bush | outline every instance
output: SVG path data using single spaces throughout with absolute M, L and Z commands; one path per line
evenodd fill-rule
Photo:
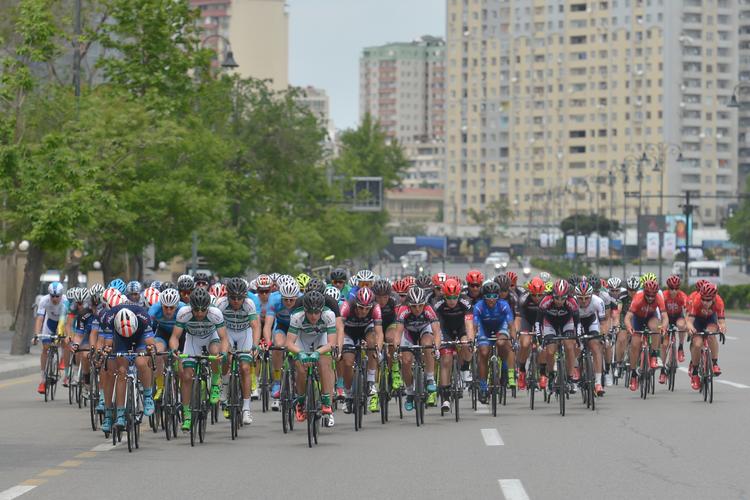
M 727 285 L 720 285 L 718 291 L 724 301 L 726 309 L 750 309 L 750 285 L 737 285 L 733 286 Z
M 593 273 L 591 270 L 586 264 L 579 262 L 576 271 L 569 261 L 561 261 L 549 260 L 538 258 L 532 258 L 530 261 L 532 266 L 541 270 L 546 271 L 555 276 L 562 278 L 566 278 L 576 272 L 580 275 L 584 274 L 588 275 Z

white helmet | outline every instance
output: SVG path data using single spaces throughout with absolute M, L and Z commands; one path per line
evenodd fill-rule
M 129 338 L 135 335 L 139 325 L 137 315 L 129 309 L 123 308 L 116 313 L 114 320 L 114 328 L 118 335 L 125 338 Z
M 180 298 L 179 292 L 172 288 L 170 288 L 163 291 L 159 296 L 159 300 L 163 306 L 172 307 L 176 306 L 179 302 Z
M 340 300 L 340 293 L 339 289 L 334 286 L 329 286 L 324 290 L 324 294 L 332 298 L 337 302 Z
M 295 282 L 297 281 L 287 282 L 286 281 L 280 285 L 279 290 L 280 293 L 283 298 L 298 298 L 300 291 L 298 284 Z

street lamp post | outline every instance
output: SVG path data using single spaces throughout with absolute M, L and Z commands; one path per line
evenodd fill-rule
M 218 34 L 211 34 L 201 40 L 201 46 L 204 46 L 207 41 L 217 38 L 223 41 L 225 45 L 225 49 L 223 56 L 223 60 L 221 63 L 221 68 L 232 69 L 239 67 L 239 64 L 235 60 L 231 49 L 231 45 L 228 39 L 222 35 Z
M 614 166 L 609 172 L 608 178 L 610 189 L 609 193 L 610 201 L 610 220 L 615 221 L 615 210 L 614 193 L 615 175 Z M 609 263 L 609 276 L 611 277 L 613 273 L 613 264 L 611 256 L 611 237 L 610 239 L 610 252 L 607 256 Z M 611 235 L 611 226 L 609 232 Z

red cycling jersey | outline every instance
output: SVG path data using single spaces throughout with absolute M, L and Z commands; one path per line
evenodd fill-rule
M 646 319 L 666 311 L 664 300 L 661 294 L 657 294 L 652 302 L 647 302 L 643 291 L 637 292 L 632 301 L 630 306 L 629 311 L 637 317 L 641 319 Z
M 688 301 L 688 296 L 681 290 L 674 291 L 672 290 L 666 290 L 663 292 L 664 302 L 666 307 L 666 311 L 670 318 L 681 317 L 683 310 L 687 309 Z
M 699 294 L 695 299 L 691 301 L 688 310 L 690 316 L 706 319 L 711 318 L 715 313 L 718 319 L 725 319 L 724 303 L 722 298 L 717 294 L 709 307 L 704 305 Z

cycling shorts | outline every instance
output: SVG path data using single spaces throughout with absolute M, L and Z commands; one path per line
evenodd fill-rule
M 417 332 L 412 332 L 404 329 L 401 339 L 400 346 L 405 347 L 411 347 L 416 345 L 420 345 L 421 337 L 428 334 L 431 335 L 433 334 L 431 324 L 428 324 L 423 327 Z
M 51 337 L 41 339 L 43 344 L 48 344 L 52 342 L 57 334 L 57 330 L 59 321 L 55 321 L 50 319 L 46 319 L 43 324 L 42 335 L 49 336 Z
M 656 318 L 656 314 L 652 314 L 645 318 L 641 318 L 635 315 L 632 316 L 631 325 L 634 331 L 644 331 L 648 327 L 648 323 L 652 318 Z
M 668 317 L 669 321 L 669 325 L 676 325 L 677 321 L 684 318 L 680 315 L 678 316 L 670 316 Z
M 715 312 L 710 317 L 706 318 L 700 317 L 695 317 L 693 321 L 694 328 L 700 332 L 705 331 L 710 324 L 718 324 L 718 318 Z
M 476 340 L 476 345 L 480 347 L 484 346 L 488 346 L 492 344 L 492 341 L 488 339 L 493 336 L 500 340 L 503 338 L 509 339 L 510 337 L 508 330 L 503 330 L 488 334 L 484 333 L 478 333 Z
M 571 317 L 565 324 L 557 328 L 553 325 L 545 322 L 543 326 L 543 336 L 545 339 L 549 337 L 558 336 L 575 337 L 575 327 L 574 322 Z
M 140 333 L 128 338 L 115 334 L 112 335 L 113 341 L 113 352 L 118 353 L 123 353 L 131 351 L 141 351 L 146 349 L 146 345 L 145 341 L 149 338 L 153 338 L 153 333 L 150 329 L 148 333 L 144 332 Z
M 600 332 L 600 325 L 597 314 L 593 315 L 585 318 L 580 318 L 581 325 L 584 333 L 584 335 L 599 334 Z
M 188 334 L 184 334 L 185 340 L 185 346 L 183 350 L 183 354 L 190 355 L 201 355 L 204 347 L 208 348 L 211 343 L 218 343 L 221 339 L 216 331 L 213 334 L 207 337 L 203 338 Z
M 236 331 L 227 329 L 227 333 L 230 346 L 236 346 L 236 349 L 240 351 L 249 351 L 253 348 L 252 330 L 248 328 L 249 329 Z M 239 355 L 240 360 L 248 362 L 252 361 L 252 355 L 248 353 Z

